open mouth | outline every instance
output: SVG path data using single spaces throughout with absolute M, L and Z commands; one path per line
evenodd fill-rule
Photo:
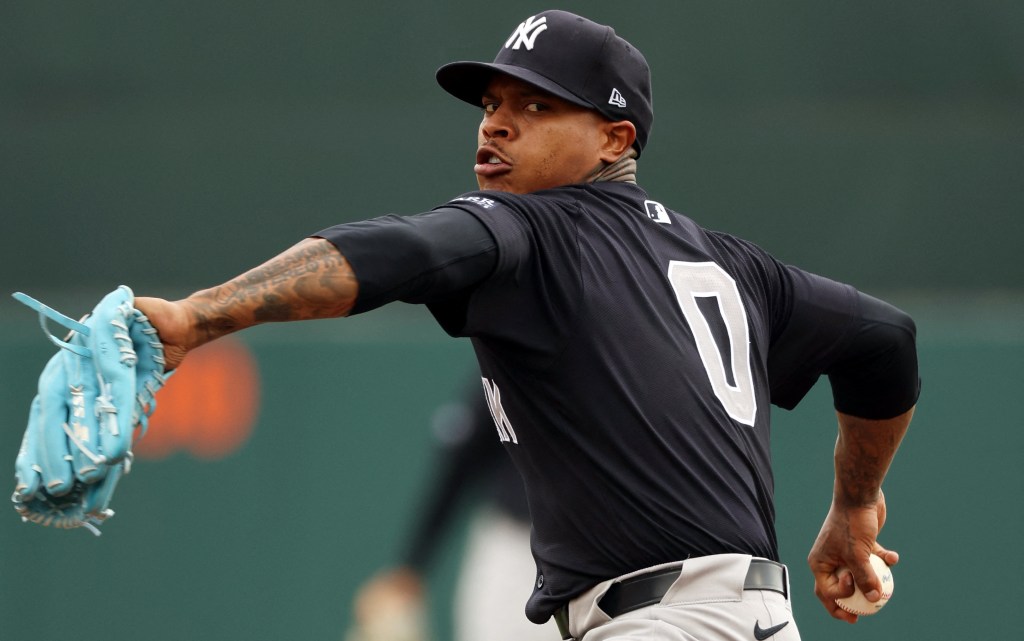
M 494 165 L 509 164 L 505 158 L 491 147 L 488 146 L 479 148 L 476 157 L 476 163 L 480 165 Z
M 510 162 L 494 150 L 488 147 L 483 147 L 478 150 L 476 157 L 476 164 L 474 168 L 475 173 L 482 176 L 490 176 L 506 172 L 511 170 L 511 166 Z

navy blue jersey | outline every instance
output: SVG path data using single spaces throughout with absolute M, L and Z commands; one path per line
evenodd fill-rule
M 846 339 L 857 307 L 854 289 L 783 265 L 755 246 L 728 235 L 708 231 L 652 200 L 635 184 L 601 183 L 561 188 L 524 196 L 487 192 L 468 194 L 446 205 L 472 212 L 490 229 L 498 246 L 498 265 L 485 283 L 458 298 L 429 306 L 448 333 L 472 338 L 499 435 L 525 478 L 534 523 L 533 544 L 539 576 L 526 613 L 541 622 L 568 599 L 597 582 L 655 564 L 701 555 L 736 552 L 777 559 L 769 443 L 770 402 L 791 408 L 805 394 Z
M 352 265 L 360 285 L 357 313 L 395 299 L 426 304 L 448 334 L 472 338 L 495 431 L 524 478 L 534 527 L 532 545 L 539 573 L 526 613 L 535 622 L 544 622 L 560 606 L 595 583 L 649 566 L 694 556 L 735 552 L 777 559 L 769 436 L 770 405 L 793 408 L 857 333 L 860 299 L 855 289 L 781 263 L 750 242 L 703 228 L 652 199 L 638 186 L 624 182 L 562 187 L 526 195 L 474 191 L 418 217 L 392 216 L 334 227 L 319 234 L 335 243 Z

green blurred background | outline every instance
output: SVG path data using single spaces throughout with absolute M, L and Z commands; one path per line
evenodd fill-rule
M 657 120 L 640 168 L 641 183 L 657 198 L 703 223 L 757 241 L 782 259 L 853 284 L 912 311 L 918 321 L 924 391 L 917 417 L 886 485 L 891 517 L 883 539 L 902 554 L 894 600 L 881 614 L 851 627 L 831 620 L 817 604 L 803 560 L 828 506 L 835 430 L 826 387 L 819 385 L 798 409 L 776 414 L 775 456 L 782 555 L 794 570 L 795 606 L 804 639 L 1020 638 L 1014 610 L 1024 597 L 1020 532 L 1024 531 L 1024 396 L 1020 391 L 1024 360 L 1024 75 L 1024 4 L 1007 0 L 722 2 L 567 0 L 556 5 L 612 25 L 645 52 L 653 69 Z M 29 312 L 6 295 L 22 289 L 75 316 L 122 281 L 142 293 L 174 297 L 227 279 L 325 226 L 386 213 L 417 213 L 471 188 L 477 113 L 436 88 L 433 71 L 453 59 L 489 59 L 520 20 L 551 5 L 530 1 L 496 6 L 465 2 L 382 3 L 373 7 L 334 2 L 10 1 L 0 4 L 0 363 L 1 462 L 14 460 L 38 372 L 52 351 Z M 397 305 L 364 318 L 257 329 L 242 337 L 258 359 L 263 397 L 257 426 L 246 446 L 215 463 L 180 454 L 141 462 L 120 487 L 103 537 L 23 525 L 12 511 L 0 520 L 0 639 L 99 639 L 338 640 L 349 620 L 349 602 L 359 582 L 393 559 L 432 463 L 428 419 L 434 407 L 457 393 L 472 362 L 468 344 L 447 338 L 420 308 Z M 431 618 L 440 640 L 449 635 L 449 594 L 461 539 L 454 533 L 434 574 Z

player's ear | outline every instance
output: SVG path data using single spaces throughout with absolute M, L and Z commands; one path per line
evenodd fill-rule
M 618 160 L 627 151 L 631 148 L 636 139 L 636 129 L 632 122 L 624 121 L 609 121 L 604 124 L 605 136 L 601 159 L 609 164 Z

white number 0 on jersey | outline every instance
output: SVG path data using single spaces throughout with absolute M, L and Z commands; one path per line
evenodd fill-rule
M 734 279 L 714 262 L 693 262 L 669 261 L 668 278 L 674 290 L 680 307 L 695 339 L 697 348 L 715 395 L 731 418 L 748 426 L 754 426 L 757 408 L 750 363 L 749 331 L 745 309 Z M 730 384 L 722 357 L 723 351 L 719 349 L 707 319 L 697 303 L 697 298 L 715 298 L 728 334 L 729 349 L 724 352 L 731 355 L 730 370 L 734 384 Z

